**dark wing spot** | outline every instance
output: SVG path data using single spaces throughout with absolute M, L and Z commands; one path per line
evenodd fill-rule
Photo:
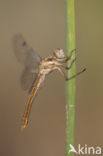
M 27 44 L 25 41 L 21 44 L 24 46 L 28 45 Z

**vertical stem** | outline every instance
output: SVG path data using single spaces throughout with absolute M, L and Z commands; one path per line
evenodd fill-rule
M 69 144 L 74 145 L 74 127 L 75 111 L 75 79 L 73 79 L 67 82 L 66 83 L 66 156 L 73 156 L 74 153 L 72 152 L 69 153 L 70 146 L 71 145 Z M 74 14 L 74 0 L 66 0 L 66 53 L 67 57 L 69 55 L 71 50 L 75 49 L 75 26 L 74 26 L 75 24 L 74 19 L 75 21 Z M 72 69 L 66 73 L 69 77 L 75 74 L 75 63 L 72 67 Z M 75 51 L 71 60 L 71 62 L 75 55 Z

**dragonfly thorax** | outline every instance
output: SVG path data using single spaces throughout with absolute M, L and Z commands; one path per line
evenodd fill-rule
M 56 67 L 57 61 L 53 59 L 49 59 L 48 57 L 47 61 L 45 58 L 42 62 L 40 68 L 40 73 L 47 75 L 48 73 L 56 69 Z

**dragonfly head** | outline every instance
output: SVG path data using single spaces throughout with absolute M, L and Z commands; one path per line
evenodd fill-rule
M 63 49 L 58 49 L 60 48 L 56 49 L 53 53 L 53 56 L 56 58 L 60 59 L 65 57 L 65 55 Z

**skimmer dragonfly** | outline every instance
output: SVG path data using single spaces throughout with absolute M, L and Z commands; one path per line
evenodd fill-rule
M 81 71 L 70 77 L 67 77 L 65 73 L 65 71 L 63 71 L 63 68 L 67 70 L 69 70 L 72 66 L 76 59 L 75 57 L 71 62 L 69 66 L 66 65 L 67 62 L 71 59 L 72 55 L 72 54 L 75 50 L 75 49 L 71 51 L 70 56 L 66 57 L 64 52 L 62 49 L 58 49 L 54 50 L 53 54 L 50 56 L 43 59 L 29 46 L 21 34 L 18 34 L 14 36 L 13 41 L 13 46 L 14 52 L 16 56 L 18 61 L 22 64 L 23 64 L 24 68 L 23 73 L 22 71 L 21 80 L 20 78 L 22 88 L 29 91 L 29 95 L 26 107 L 24 113 L 22 121 L 21 129 L 23 130 L 26 126 L 28 122 L 28 118 L 30 113 L 31 106 L 36 95 L 41 85 L 45 79 L 46 75 L 55 70 L 57 70 L 64 76 L 65 80 L 69 80 L 76 77 L 78 75 L 86 70 L 85 68 Z

